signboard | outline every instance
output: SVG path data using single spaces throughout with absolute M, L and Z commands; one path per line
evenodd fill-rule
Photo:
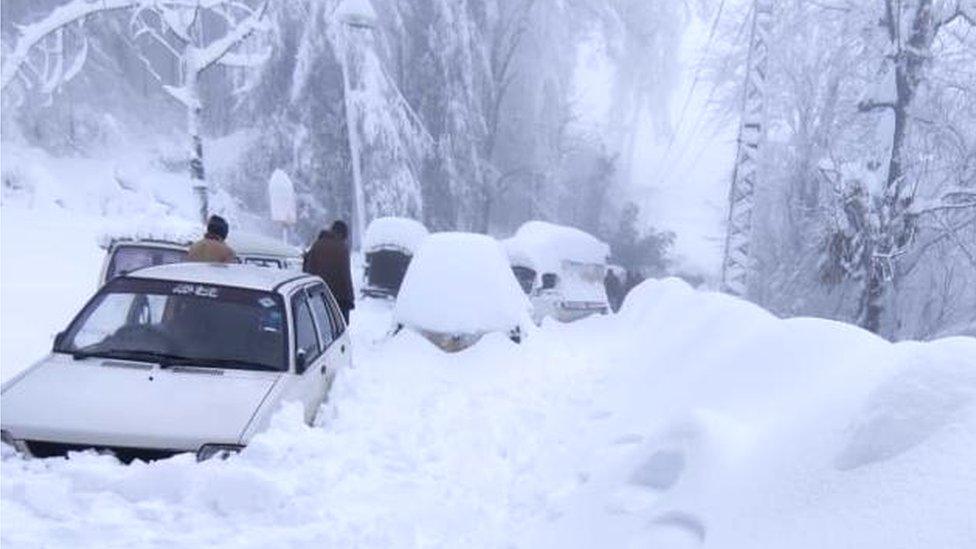
M 268 190 L 271 216 L 272 220 L 288 225 L 293 225 L 296 221 L 296 217 L 297 207 L 293 183 L 288 175 L 280 169 L 276 169 L 269 180 Z

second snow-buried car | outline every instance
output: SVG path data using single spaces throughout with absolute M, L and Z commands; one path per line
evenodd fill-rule
M 300 401 L 307 422 L 312 423 L 338 371 L 350 365 L 351 349 L 343 318 L 326 285 L 318 278 L 289 271 L 248 266 L 189 263 L 146 268 L 111 280 L 100 290 L 56 339 L 53 353 L 3 386 L 0 422 L 4 441 L 35 457 L 47 457 L 90 448 L 110 451 L 124 461 L 159 458 L 194 451 L 200 460 L 241 449 L 262 428 L 283 401 Z
M 436 233 L 427 238 L 410 264 L 394 309 L 394 330 L 413 329 L 446 351 L 458 351 L 471 346 L 487 333 L 499 332 L 519 343 L 532 323 L 530 313 L 531 306 L 509 266 L 500 244 L 489 236 L 467 233 Z
M 413 256 L 428 235 L 427 229 L 420 223 L 412 219 L 395 217 L 384 217 L 373 220 L 366 229 L 363 245 L 365 269 L 363 294 L 370 297 L 389 298 L 396 298 Z

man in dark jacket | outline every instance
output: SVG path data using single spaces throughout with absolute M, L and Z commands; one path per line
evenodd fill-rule
M 612 311 L 617 313 L 620 309 L 623 301 L 623 283 L 616 275 L 612 268 L 608 268 L 606 274 L 604 282 L 608 301 Z
M 355 308 L 355 300 L 351 274 L 350 253 L 346 243 L 348 236 L 348 226 L 342 221 L 335 221 L 329 231 L 323 231 L 308 251 L 305 258 L 303 270 L 308 273 L 321 277 L 327 283 L 335 298 L 348 325 L 351 309 Z

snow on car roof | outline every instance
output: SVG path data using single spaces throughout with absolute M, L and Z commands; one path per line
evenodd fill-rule
M 609 246 L 595 237 L 579 229 L 541 221 L 529 221 L 522 225 L 512 237 L 503 242 L 511 263 L 532 267 L 539 272 L 557 272 L 561 270 L 561 265 L 564 260 L 587 264 L 605 264 L 610 252 Z
M 399 248 L 414 253 L 429 235 L 427 228 L 419 222 L 413 219 L 398 217 L 382 217 L 373 220 L 366 229 L 364 237 L 364 248 L 367 252 L 388 247 Z
M 147 241 L 168 243 L 187 246 L 202 236 L 203 230 L 200 224 L 176 217 L 168 217 L 160 219 L 127 220 L 108 227 L 99 237 L 99 246 L 107 249 L 117 242 L 124 241 Z
M 499 243 L 489 236 L 469 233 L 436 233 L 427 238 L 415 255 L 405 276 L 394 310 L 394 322 L 417 329 L 450 334 L 478 334 L 496 331 L 506 331 L 524 325 L 530 310 L 529 302 L 515 278 Z
M 283 269 L 273 269 L 249 265 L 185 262 L 157 266 L 140 269 L 124 276 L 131 278 L 138 278 L 217 285 L 258 290 L 272 291 L 278 286 L 288 281 L 310 276 Z

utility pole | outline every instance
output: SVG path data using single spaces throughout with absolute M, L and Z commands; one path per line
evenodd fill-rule
M 355 90 L 360 93 L 364 85 L 362 71 L 364 48 L 369 46 L 376 24 L 376 14 L 369 0 L 344 0 L 337 9 L 337 17 L 341 24 L 341 41 L 344 47 L 339 51 L 343 83 L 344 103 L 353 176 L 353 217 L 351 241 L 353 249 L 358 249 L 361 245 L 367 223 L 366 203 L 362 169 L 362 147 L 359 134 L 358 113 L 354 105 L 352 94 Z M 351 81 L 355 76 L 356 82 Z
M 737 145 L 737 156 L 729 196 L 729 210 L 722 276 L 722 289 L 726 292 L 743 298 L 749 290 L 749 277 L 752 269 L 751 256 L 752 223 L 754 204 L 754 192 L 759 176 L 761 147 L 765 140 L 766 131 L 765 116 L 765 93 L 767 64 L 769 49 L 768 39 L 771 24 L 774 0 L 754 0 L 752 23 Z

